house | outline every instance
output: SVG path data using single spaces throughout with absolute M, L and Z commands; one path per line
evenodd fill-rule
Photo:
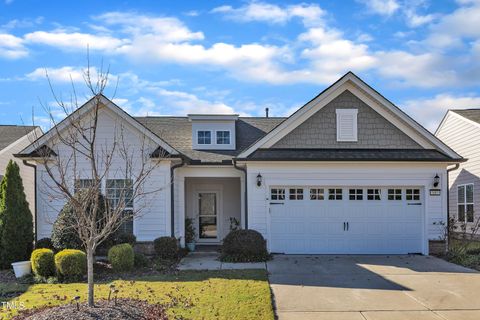
M 36 126 L 3 125 L 0 125 L 0 180 L 4 176 L 7 165 L 10 160 L 14 160 L 20 166 L 20 172 L 27 200 L 29 204 L 30 212 L 35 213 L 35 195 L 34 191 L 35 187 L 35 179 L 34 168 L 24 163 L 21 159 L 15 158 L 14 155 L 19 152 L 32 143 L 34 139 L 42 134 L 42 130 Z
M 435 133 L 437 137 L 449 145 L 456 152 L 468 160 L 449 172 L 449 208 L 450 218 L 455 220 L 456 223 L 462 224 L 466 224 L 467 228 L 466 232 L 470 235 L 480 219 L 480 214 L 476 208 L 480 208 L 480 109 L 456 109 L 447 111 L 444 117 Z
M 459 155 L 350 71 L 287 118 L 257 117 L 241 117 L 235 114 L 191 114 L 184 117 L 132 117 L 105 97 L 100 97 L 103 105 L 99 112 L 99 137 L 107 141 L 120 122 L 128 129 L 126 135 L 132 145 L 137 146 L 139 136 L 147 137 L 152 149 L 159 148 L 166 152 L 150 183 L 150 188 L 171 183 L 170 187 L 151 194 L 143 214 L 124 229 L 137 235 L 138 241 L 149 242 L 160 236 L 171 235 L 184 240 L 185 218 L 192 217 L 197 233 L 197 242 L 204 244 L 219 244 L 236 219 L 241 227 L 259 231 L 266 238 L 269 251 L 277 253 L 399 254 L 412 253 L 428 254 L 430 241 L 439 241 L 444 233 L 442 225 L 447 220 L 447 166 L 464 161 Z M 39 237 L 50 237 L 51 225 L 47 221 L 55 217 L 64 203 L 45 195 L 44 184 L 48 182 L 36 155 L 36 148 L 49 146 L 49 141 L 68 126 L 62 123 L 17 155 L 37 165 L 37 180 Z M 112 193 L 115 183 L 122 180 L 107 177 L 103 187 L 106 194 Z M 88 114 L 90 101 L 76 111 Z

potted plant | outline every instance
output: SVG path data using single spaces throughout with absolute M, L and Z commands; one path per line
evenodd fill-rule
M 15 262 L 11 264 L 13 268 L 14 272 L 16 278 L 20 278 L 31 273 L 31 262 L 29 261 L 22 261 L 18 262 Z
M 192 252 L 195 251 L 195 238 L 196 234 L 195 233 L 195 229 L 193 225 L 193 219 L 189 218 L 185 218 L 185 240 L 188 250 Z

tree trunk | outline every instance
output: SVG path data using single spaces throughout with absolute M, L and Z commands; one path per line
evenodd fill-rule
M 87 267 L 88 287 L 88 306 L 93 308 L 94 304 L 94 256 L 93 249 L 89 248 L 87 248 Z

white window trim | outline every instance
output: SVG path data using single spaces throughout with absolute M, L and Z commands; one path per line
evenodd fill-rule
M 232 143 L 232 135 L 231 130 L 216 130 L 215 133 L 215 144 L 220 145 L 231 145 Z M 228 143 L 223 143 L 219 144 L 217 138 L 218 140 L 218 132 L 228 132 Z M 205 130 L 201 130 L 199 131 L 203 131 Z
M 212 130 L 197 130 L 196 133 L 196 144 L 200 146 L 207 145 L 212 145 L 212 139 L 215 138 L 216 140 L 216 137 L 213 137 L 213 135 Z M 210 132 L 210 143 L 199 143 L 199 132 Z
M 358 109 L 336 109 L 336 130 L 337 142 L 357 142 L 358 140 Z M 345 115 L 351 116 L 353 117 L 353 121 L 352 125 L 353 135 L 352 137 L 348 137 L 342 136 L 342 132 L 340 130 L 340 125 L 339 125 L 341 118 Z
M 464 184 L 461 184 L 457 185 L 457 219 L 459 214 L 458 209 L 459 205 L 464 205 L 465 207 L 465 221 L 460 221 L 458 222 L 467 223 L 471 223 L 475 222 L 475 215 L 473 218 L 473 222 L 467 222 L 467 205 L 472 205 L 473 207 L 473 212 L 475 212 L 474 195 L 474 183 L 468 183 Z M 464 202 L 459 202 L 458 199 L 458 188 L 460 187 L 463 186 L 464 188 Z M 467 186 L 468 186 L 471 185 L 472 187 L 472 202 L 467 202 Z

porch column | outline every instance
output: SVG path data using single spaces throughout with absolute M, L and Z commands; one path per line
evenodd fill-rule
M 242 175 L 242 177 L 240 177 L 240 191 L 241 215 L 240 224 L 242 229 L 245 229 L 245 186 L 245 179 Z
M 180 243 L 181 247 L 185 247 L 185 236 L 184 234 L 185 228 L 185 178 L 184 176 L 179 176 L 177 183 L 177 196 L 178 210 L 176 211 L 177 215 L 176 218 L 178 222 L 177 223 L 178 228 L 177 233 L 177 238 L 180 238 Z

